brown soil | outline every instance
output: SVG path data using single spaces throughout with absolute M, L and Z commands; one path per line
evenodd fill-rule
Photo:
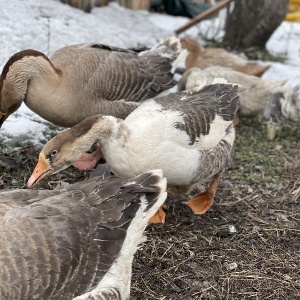
M 214 205 L 207 213 L 201 216 L 196 216 L 184 205 L 179 202 L 186 200 L 170 195 L 167 201 L 167 217 L 165 225 L 150 225 L 147 230 L 148 242 L 137 252 L 133 266 L 131 298 L 136 300 L 151 299 L 169 300 L 174 299 L 182 300 L 197 299 L 289 299 L 300 299 L 300 152 L 300 128 L 294 125 L 286 124 L 278 129 L 276 138 L 271 141 L 266 140 L 265 124 L 257 119 L 242 119 L 242 124 L 237 130 L 234 159 L 229 169 L 221 179 Z M 7 150 L 2 144 L 0 154 L 0 167 L 3 171 L 0 180 L 0 188 L 24 188 L 37 159 L 37 152 L 30 147 L 21 149 Z M 80 172 L 69 169 L 60 174 L 52 176 L 50 181 L 41 183 L 40 188 L 53 188 L 60 179 L 70 182 L 81 180 L 87 176 L 89 172 Z

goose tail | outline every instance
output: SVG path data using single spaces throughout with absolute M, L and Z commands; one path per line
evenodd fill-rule
M 270 90 L 271 90 L 281 87 L 287 83 L 285 82 L 289 81 L 285 79 L 286 80 L 282 80 L 275 82 L 270 82 L 269 85 Z
M 158 44 L 149 50 L 141 52 L 140 55 L 143 56 L 158 56 L 156 55 L 169 59 L 171 63 L 172 61 L 172 66 L 171 73 L 174 73 L 176 68 L 185 57 L 187 53 L 187 50 L 183 50 L 181 46 L 180 40 L 174 36 L 171 37 Z
M 240 72 L 245 73 L 249 75 L 260 77 L 272 66 L 270 65 L 258 65 L 255 63 L 248 63 L 248 64 L 241 66 L 239 66 L 236 70 Z

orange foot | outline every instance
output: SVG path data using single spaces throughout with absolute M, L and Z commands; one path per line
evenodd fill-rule
M 207 191 L 205 191 L 200 193 L 194 198 L 193 198 L 186 202 L 183 202 L 186 204 L 191 208 L 195 215 L 196 214 L 203 214 L 208 211 L 208 209 L 212 206 L 214 199 L 214 195 L 211 193 Z
M 76 168 L 80 170 L 88 170 L 94 168 L 97 164 L 99 160 L 102 156 L 101 148 L 99 144 L 97 144 L 97 149 L 92 153 L 86 153 L 82 154 L 80 158 L 76 161 L 71 164 Z
M 163 210 L 163 208 L 166 208 L 166 205 L 162 205 L 154 215 L 149 219 L 149 223 L 165 223 L 166 214 L 165 213 Z
M 211 184 L 207 190 L 198 194 L 195 198 L 193 198 L 186 202 L 183 203 L 187 204 L 190 207 L 195 214 L 203 214 L 208 211 L 211 206 L 212 206 L 219 181 L 219 179 L 221 175 L 221 173 L 219 173 L 215 175 Z

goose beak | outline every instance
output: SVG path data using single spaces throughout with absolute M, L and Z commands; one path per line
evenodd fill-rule
M 7 118 L 6 114 L 5 114 L 0 111 L 0 128 L 1 128 L 4 122 Z
M 53 167 L 52 169 L 50 165 L 47 161 L 43 153 L 40 153 L 38 162 L 30 178 L 27 183 L 27 187 L 30 188 L 37 184 L 40 180 L 54 172 Z

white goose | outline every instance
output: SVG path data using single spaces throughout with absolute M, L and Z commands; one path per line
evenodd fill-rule
M 281 108 L 281 112 L 284 117 L 285 118 L 299 124 L 300 122 L 300 83 L 295 86 L 291 88 L 286 88 L 283 93 L 283 97 L 281 97 L 280 102 Z
M 33 50 L 24 50 L 13 55 L 7 62 L 3 69 L 0 79 L 0 127 L 10 114 L 14 113 L 23 102 L 33 111 L 45 119 L 59 126 L 70 127 L 90 116 L 97 114 L 113 115 L 120 118 L 124 118 L 139 105 L 139 101 L 156 96 L 162 92 L 176 85 L 171 72 L 172 64 L 182 49 L 180 43 L 175 37 L 171 37 L 150 50 L 139 53 L 130 50 L 99 44 L 83 44 L 67 46 L 54 53 L 50 59 L 40 52 Z
M 128 180 L 112 177 L 102 180 L 98 177 L 86 181 L 71 185 L 64 191 L 28 190 L 0 191 L 0 299 L 11 300 L 37 299 L 58 300 L 64 299 L 89 300 L 97 299 L 108 300 L 129 300 L 131 277 L 131 270 L 133 258 L 139 244 L 145 240 L 144 231 L 150 218 L 163 203 L 166 197 L 166 181 L 162 174 L 161 170 L 153 170 Z
M 207 211 L 212 204 L 221 172 L 225 169 L 230 160 L 235 134 L 232 124 L 238 105 L 237 85 L 229 84 L 213 84 L 205 87 L 200 90 L 171 94 L 146 101 L 142 104 L 123 121 L 114 117 L 101 115 L 90 117 L 68 130 L 57 135 L 44 146 L 39 157 L 39 161 L 27 185 L 32 186 L 43 178 L 66 168 L 79 158 L 95 141 L 100 144 L 104 157 L 115 175 L 128 178 L 152 169 L 158 168 L 162 169 L 167 180 L 168 186 L 182 193 L 188 193 L 194 185 L 213 178 L 212 184 L 207 191 L 198 195 L 187 203 L 195 213 L 201 214 Z M 164 212 L 160 210 L 156 217 L 150 221 L 154 222 L 164 222 Z
M 268 139 L 272 140 L 275 138 L 277 130 L 280 126 L 288 121 L 293 121 L 296 125 L 300 123 L 300 84 L 293 87 L 285 87 L 271 94 L 267 102 L 263 113 L 264 117 L 267 121 L 267 135 Z
M 196 86 L 204 86 L 213 82 L 215 78 L 224 78 L 228 82 L 240 85 L 239 86 L 239 91 L 240 103 L 238 111 L 238 116 L 252 117 L 263 113 L 265 107 L 271 93 L 273 93 L 275 89 L 285 84 L 286 80 L 276 82 L 272 82 L 258 77 L 242 73 L 231 69 L 217 66 L 219 67 L 210 67 L 203 70 L 196 68 L 192 68 L 186 71 L 178 83 L 178 91 L 192 89 Z

